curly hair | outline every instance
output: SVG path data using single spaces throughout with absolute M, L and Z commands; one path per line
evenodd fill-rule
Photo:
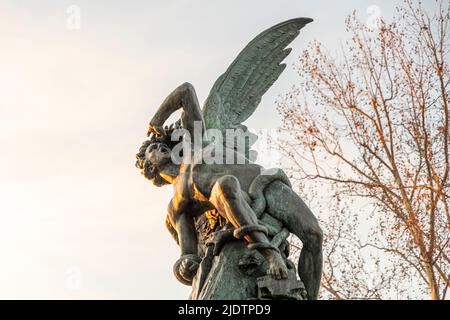
M 138 169 L 142 170 L 142 173 L 146 178 L 151 179 L 155 178 L 156 180 L 161 179 L 160 183 L 161 182 L 165 181 L 160 177 L 156 166 L 146 159 L 145 155 L 147 148 L 153 144 L 163 144 L 171 149 L 180 142 L 176 140 L 172 142 L 172 135 L 174 131 L 181 128 L 181 122 L 177 121 L 169 126 L 165 126 L 162 133 L 160 135 L 150 134 L 149 139 L 144 141 L 139 149 L 138 153 L 136 155 L 136 161 L 135 165 Z

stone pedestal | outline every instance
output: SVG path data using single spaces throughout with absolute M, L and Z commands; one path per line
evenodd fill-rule
M 259 252 L 248 250 L 246 242 L 239 240 L 226 243 L 218 256 L 213 256 L 207 253 L 201 264 L 197 274 L 194 279 L 190 299 L 200 300 L 221 299 L 235 299 L 239 300 L 254 299 L 296 299 L 300 300 L 304 299 L 306 293 L 304 289 L 303 283 L 296 278 L 296 271 L 294 265 L 289 261 L 288 279 L 278 280 L 266 276 L 267 264 L 265 260 Z

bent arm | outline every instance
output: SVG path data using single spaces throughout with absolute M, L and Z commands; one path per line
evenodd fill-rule
M 166 227 L 170 234 L 177 244 L 179 244 L 178 235 L 178 234 L 169 216 L 170 215 L 167 215 L 165 223 Z
M 198 251 L 198 244 L 197 233 L 195 228 L 195 224 L 193 216 L 188 213 L 180 211 L 180 205 L 177 205 L 177 202 L 172 199 L 170 203 L 169 203 L 167 220 L 168 220 L 172 227 L 173 232 L 176 234 L 176 239 L 177 243 L 180 247 L 181 251 L 181 256 L 189 254 L 193 254 L 197 255 Z
M 197 235 L 196 231 L 193 217 L 185 213 L 182 213 L 177 217 L 176 222 L 176 230 L 178 234 L 178 238 L 181 251 L 181 256 L 192 254 L 197 255 L 198 245 Z
M 176 111 L 181 108 L 182 110 L 182 124 L 184 129 L 188 130 L 192 137 L 194 133 L 194 125 L 196 122 L 202 127 L 202 135 L 204 132 L 204 123 L 202 113 L 194 87 L 189 83 L 185 82 L 177 88 L 166 98 L 158 109 L 151 121 L 150 126 L 162 127 L 167 119 Z

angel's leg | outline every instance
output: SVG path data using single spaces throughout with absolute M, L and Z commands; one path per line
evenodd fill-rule
M 220 178 L 215 184 L 212 190 L 210 200 L 221 214 L 239 231 L 241 231 L 242 236 L 250 243 L 250 247 L 257 248 L 269 263 L 269 274 L 278 279 L 287 277 L 287 269 L 284 261 L 279 251 L 271 245 L 266 235 L 258 222 L 256 215 L 246 201 L 242 193 L 239 182 L 234 176 L 227 175 Z

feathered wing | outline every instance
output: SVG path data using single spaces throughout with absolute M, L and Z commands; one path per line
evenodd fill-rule
M 259 104 L 263 95 L 279 77 L 287 65 L 282 63 L 292 50 L 286 47 L 298 36 L 300 29 L 313 20 L 309 18 L 296 18 L 278 24 L 261 33 L 244 48 L 226 71 L 216 80 L 204 105 L 203 112 L 205 123 L 207 129 L 213 128 L 221 130 L 240 128 L 246 130 L 242 123 L 250 117 Z

